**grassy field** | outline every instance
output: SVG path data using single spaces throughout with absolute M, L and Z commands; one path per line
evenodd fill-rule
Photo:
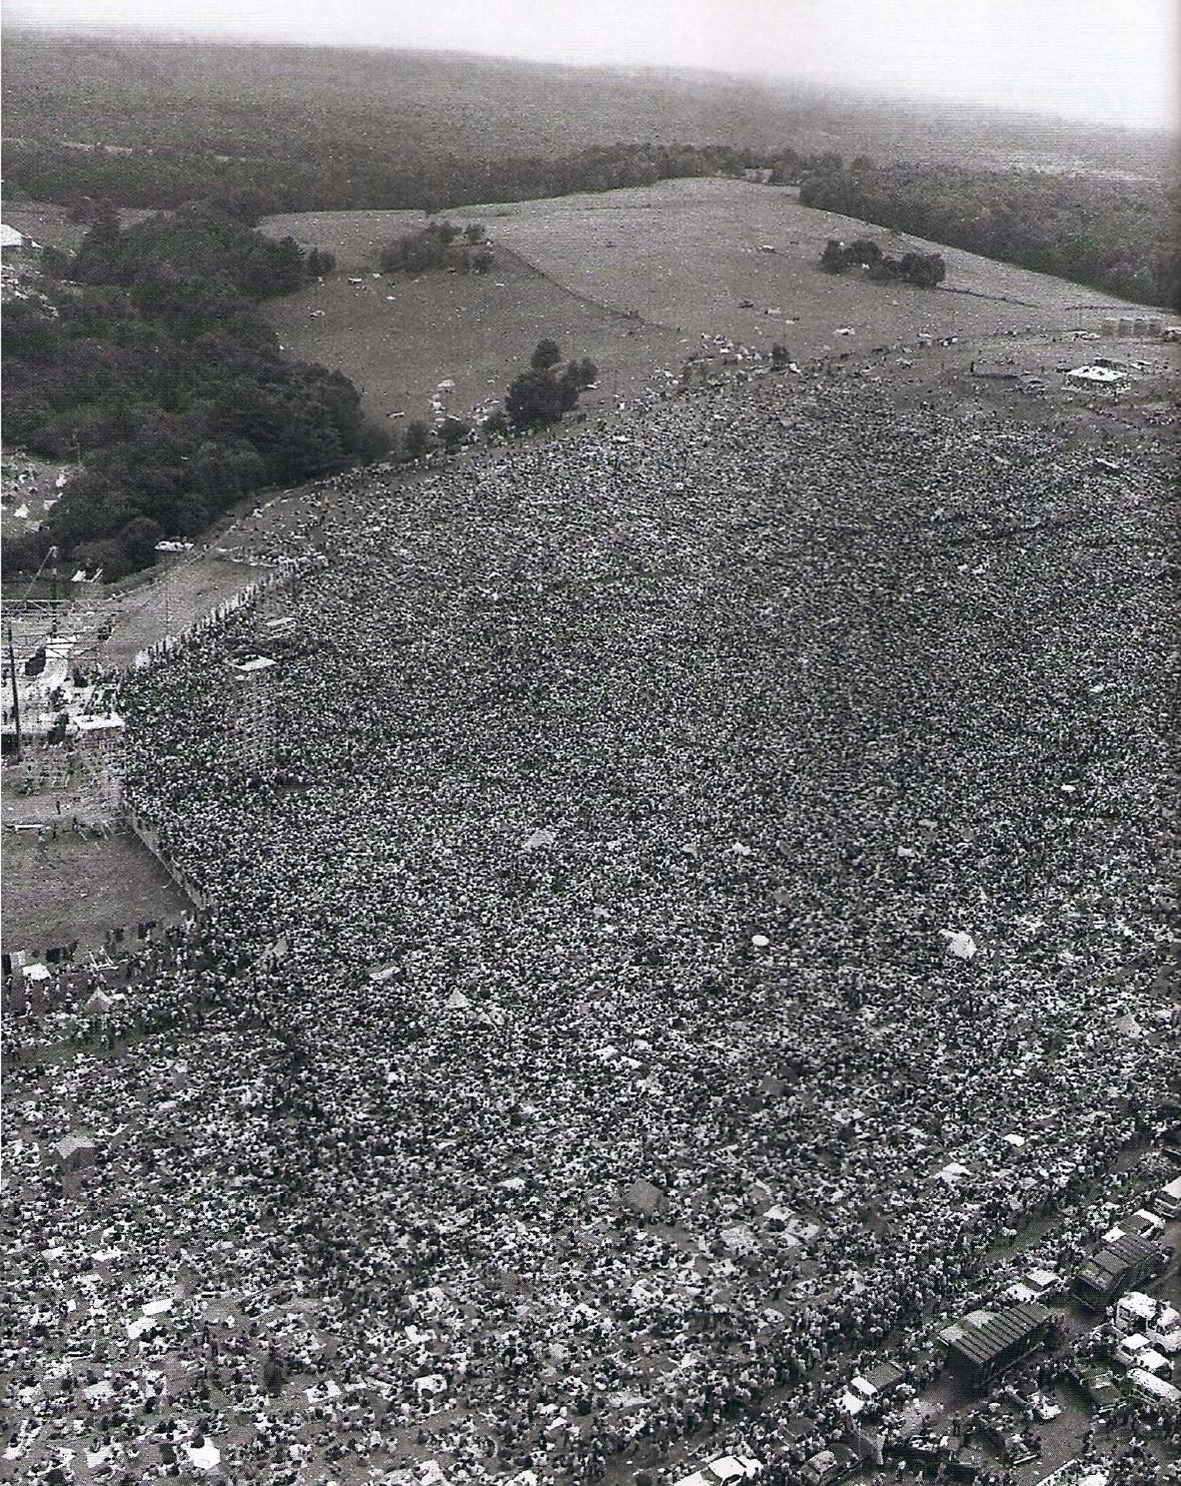
M 454 380 L 448 406 L 460 414 L 499 395 L 541 335 L 552 335 L 570 355 L 589 354 L 601 370 L 599 397 L 632 396 L 662 383 L 659 367 L 676 372 L 705 336 L 725 336 L 764 353 L 781 340 L 797 359 L 913 344 L 920 332 L 980 341 L 1017 334 L 1053 335 L 1076 328 L 1097 328 L 1106 309 L 1129 311 L 1126 305 L 1083 287 L 946 248 L 946 284 L 936 291 L 870 282 L 856 272 L 833 278 L 816 266 L 826 239 L 871 235 L 893 253 L 936 246 L 798 205 L 792 191 L 721 179 L 697 179 L 533 202 L 481 205 L 449 213 L 454 220 L 483 220 L 494 239 L 498 262 L 489 276 L 375 276 L 379 246 L 406 230 L 407 213 L 317 213 L 268 219 L 265 230 L 337 252 L 340 273 L 268 309 L 281 339 L 294 353 L 344 371 L 363 389 L 367 408 L 378 420 L 397 412 L 424 417 L 439 381 Z
M 381 249 L 393 239 L 420 229 L 426 219 L 420 211 L 352 211 L 343 210 L 278 215 L 267 218 L 262 226 L 268 235 L 281 238 L 290 235 L 306 248 L 314 248 L 334 254 L 338 272 L 347 273 L 376 269 Z
M 162 570 L 155 581 L 121 596 L 112 631 L 102 650 L 105 663 L 116 666 L 129 666 L 137 653 L 169 635 L 177 635 L 263 575 L 266 570 L 254 568 L 207 553 L 198 553 L 173 567 Z
M 1121 303 L 1087 288 L 798 205 L 794 191 L 720 179 L 663 182 L 652 187 L 534 202 L 472 208 L 497 239 L 566 287 L 617 308 L 637 311 L 645 320 L 681 326 L 698 333 L 724 334 L 759 345 L 778 333 L 800 357 L 861 348 L 867 341 L 906 341 L 922 331 L 978 337 L 1031 329 L 1044 332 L 1094 325 L 1105 307 Z M 870 235 L 896 256 L 910 248 L 944 253 L 947 279 L 937 291 L 874 283 L 854 272 L 834 277 L 816 267 L 827 238 L 850 239 Z M 853 328 L 856 337 L 837 337 L 837 328 Z
M 546 335 L 556 340 L 568 356 L 590 356 L 603 373 L 598 390 L 583 401 L 590 410 L 616 392 L 630 396 L 649 384 L 656 365 L 679 367 L 692 345 L 685 336 L 627 319 L 621 312 L 582 300 L 510 252 L 501 251 L 488 275 L 377 276 L 367 267 L 358 285 L 340 273 L 265 308 L 284 346 L 296 355 L 345 372 L 362 392 L 367 413 L 384 426 L 400 422 L 389 415 L 403 413 L 406 420 L 431 417 L 431 398 L 442 381 L 455 382 L 446 392 L 446 408 L 461 415 L 500 399 L 512 377 L 526 365 L 535 343 Z M 350 269 L 375 262 L 378 247 L 403 229 L 393 221 L 388 232 L 378 232 L 367 219 L 352 241 Z M 314 214 L 298 240 L 328 245 L 335 240 L 319 232 Z
M 93 838 L 76 836 L 69 828 L 68 818 L 56 837 L 39 842 L 35 833 L 9 830 L 4 833 L 4 943 L 8 950 L 24 948 L 36 953 L 77 940 L 84 948 L 101 945 L 108 929 L 147 920 L 176 921 L 188 905 L 162 868 L 133 835 L 125 834 Z M 51 800 L 46 801 L 45 817 L 51 821 L 55 812 Z

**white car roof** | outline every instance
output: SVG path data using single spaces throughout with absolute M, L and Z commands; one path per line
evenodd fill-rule
M 760 1468 L 760 1462 L 752 1457 L 722 1456 L 710 1462 L 705 1468 L 724 1481 L 750 1476 Z

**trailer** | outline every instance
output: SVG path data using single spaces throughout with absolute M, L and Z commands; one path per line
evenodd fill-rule
M 978 1313 L 940 1333 L 947 1350 L 947 1368 L 959 1376 L 970 1389 L 982 1390 L 1031 1353 L 1045 1345 L 1055 1324 L 1054 1314 L 1048 1309 L 1034 1301 L 1009 1307 L 994 1313 Z

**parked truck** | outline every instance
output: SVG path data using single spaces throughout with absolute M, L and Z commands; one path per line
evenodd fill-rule
M 1083 1306 L 1094 1311 L 1102 1311 L 1139 1283 L 1158 1276 L 1168 1264 L 1169 1252 L 1156 1243 L 1133 1234 L 1126 1235 L 1100 1248 L 1079 1267 L 1072 1278 L 1072 1291 Z
M 1054 1314 L 1039 1304 L 1030 1302 L 1011 1306 L 999 1311 L 977 1312 L 944 1329 L 939 1335 L 946 1348 L 946 1366 L 972 1389 L 983 1390 L 1034 1351 L 1046 1346 L 1055 1326 Z
M 1116 1301 L 1111 1322 L 1122 1337 L 1139 1332 L 1157 1349 L 1171 1356 L 1181 1350 L 1181 1313 L 1166 1302 L 1138 1291 L 1129 1291 Z

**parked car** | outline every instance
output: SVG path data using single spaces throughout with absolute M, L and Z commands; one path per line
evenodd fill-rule
M 1037 1454 L 1033 1446 L 1031 1437 L 1022 1420 L 992 1404 L 988 1410 L 976 1417 L 976 1424 L 983 1437 L 1005 1465 L 1014 1467 L 1035 1459 Z
M 858 1456 L 845 1445 L 837 1443 L 811 1457 L 802 1467 L 801 1476 L 806 1486 L 831 1486 L 846 1479 L 858 1470 L 860 1463 Z
M 1111 1413 L 1123 1400 L 1123 1395 L 1116 1383 L 1110 1368 L 1084 1363 L 1076 1363 L 1067 1369 L 1066 1375 L 1089 1403 L 1093 1412 L 1101 1416 Z
M 865 1410 L 878 1404 L 905 1380 L 905 1370 L 894 1363 L 886 1362 L 864 1373 L 855 1375 L 838 1399 L 838 1405 L 853 1418 Z
M 762 1463 L 754 1457 L 730 1455 L 715 1458 L 696 1471 L 677 1482 L 675 1486 L 726 1486 L 730 1483 L 739 1483 L 753 1479 L 762 1469 Z
M 1168 1358 L 1154 1348 L 1146 1336 L 1141 1333 L 1132 1333 L 1121 1338 L 1114 1347 L 1112 1355 L 1115 1361 L 1125 1368 L 1139 1368 L 1169 1380 L 1173 1369 Z
M 1053 1270 L 1039 1267 L 1030 1269 L 1019 1279 L 1004 1289 L 1000 1298 L 1013 1303 L 1024 1303 L 1033 1302 L 1047 1304 L 1066 1297 L 1068 1287 L 1063 1277 Z

